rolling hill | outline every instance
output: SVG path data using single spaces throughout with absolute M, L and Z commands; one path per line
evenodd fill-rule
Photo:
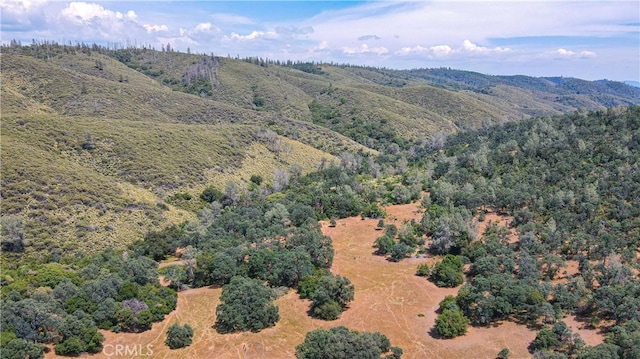
M 22 222 L 25 239 L 30 243 L 25 258 L 37 259 L 44 253 L 54 258 L 73 252 L 93 253 L 110 246 L 122 248 L 152 229 L 195 219 L 195 211 L 204 205 L 197 197 L 210 184 L 222 190 L 230 180 L 245 189 L 253 175 L 262 176 L 267 184 L 273 184 L 274 171 L 298 168 L 306 173 L 314 170 L 325 161 L 338 161 L 342 152 L 385 152 L 394 144 L 405 148 L 438 132 L 446 134 L 545 114 L 640 103 L 640 89 L 610 81 L 589 82 L 577 79 L 491 76 L 449 69 L 394 70 L 330 64 L 282 63 L 255 58 L 241 59 L 143 49 L 108 49 L 95 46 L 62 46 L 48 43 L 22 47 L 3 47 L 1 79 L 2 141 L 2 216 Z

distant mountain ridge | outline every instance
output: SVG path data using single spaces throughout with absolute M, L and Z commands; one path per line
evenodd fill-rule
M 339 162 L 343 153 L 371 152 L 394 153 L 398 148 L 409 149 L 413 144 L 439 133 L 445 134 L 538 116 L 609 107 L 640 104 L 640 89 L 619 82 L 582 80 L 562 77 L 492 76 L 466 71 L 443 69 L 395 70 L 369 67 L 318 63 L 277 62 L 256 58 L 240 59 L 135 48 L 112 50 L 89 45 L 67 46 L 46 43 L 29 46 L 4 46 L 1 50 L 2 70 L 1 75 L 3 216 L 14 216 L 24 221 L 25 235 L 33 244 L 29 252 L 95 251 L 110 245 L 121 248 L 149 230 L 193 219 L 200 205 L 197 196 L 210 184 L 221 190 L 230 182 L 246 188 L 252 175 L 259 175 L 272 185 L 276 171 L 312 171 L 328 162 Z

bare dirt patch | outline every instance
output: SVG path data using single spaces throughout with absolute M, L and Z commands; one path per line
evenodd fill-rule
M 586 320 L 579 318 L 574 315 L 572 315 L 565 318 L 561 320 L 571 329 L 573 333 L 578 333 L 586 344 L 586 345 L 591 346 L 595 346 L 604 342 L 604 336 L 601 329 L 595 328 L 597 329 L 590 328 Z
M 383 233 L 375 230 L 378 220 L 356 218 L 339 219 L 333 229 L 326 223 L 321 224 L 323 232 L 332 237 L 336 253 L 332 272 L 348 277 L 355 285 L 355 299 L 348 310 L 337 320 L 329 322 L 311 318 L 306 314 L 310 301 L 299 299 L 297 293 L 293 290 L 276 300 L 281 318 L 276 326 L 257 333 L 219 334 L 212 328 L 215 318 L 215 310 L 222 289 L 199 288 L 178 293 L 178 306 L 164 321 L 154 324 L 151 330 L 137 334 L 104 332 L 107 352 L 91 356 L 98 358 L 114 358 L 113 351 L 117 345 L 139 348 L 140 352 L 122 357 L 185 358 L 295 358 L 295 345 L 302 342 L 306 333 L 311 330 L 342 325 L 361 331 L 378 331 L 388 336 L 392 344 L 403 348 L 405 358 L 494 358 L 502 348 L 509 347 L 512 358 L 530 358 L 526 347 L 535 337 L 536 333 L 523 326 L 508 322 L 489 328 L 471 328 L 465 336 L 449 340 L 435 339 L 428 334 L 434 325 L 438 304 L 447 294 L 456 295 L 457 289 L 438 288 L 426 279 L 415 276 L 417 263 L 430 262 L 432 258 L 415 258 L 392 263 L 374 254 L 373 241 Z M 167 328 L 175 322 L 190 324 L 194 330 L 193 344 L 186 348 L 171 351 L 164 344 Z M 420 219 L 417 204 L 388 206 L 386 224 L 401 225 L 405 220 Z M 148 344 L 152 350 L 152 356 L 146 356 Z M 52 352 L 46 358 L 56 358 Z
M 509 237 L 509 243 L 515 243 L 519 241 L 517 233 L 515 229 L 510 227 L 511 222 L 514 220 L 511 216 L 501 215 L 491 211 L 487 211 L 484 220 L 478 223 L 478 238 L 481 238 L 484 234 L 488 226 L 495 224 L 499 227 L 503 227 L 507 228 L 510 232 Z
M 561 268 L 558 274 L 552 279 L 552 284 L 556 285 L 562 283 L 567 284 L 571 278 L 574 278 L 580 274 L 579 267 L 579 262 L 576 260 L 566 260 L 565 263 L 565 267 Z

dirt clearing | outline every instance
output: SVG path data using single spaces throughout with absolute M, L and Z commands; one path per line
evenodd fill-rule
M 428 334 L 434 325 L 438 303 L 448 294 L 455 295 L 458 289 L 438 288 L 424 278 L 415 276 L 417 263 L 432 262 L 431 258 L 410 258 L 394 264 L 374 254 L 373 241 L 383 233 L 375 230 L 378 220 L 356 218 L 339 219 L 333 229 L 325 222 L 322 226 L 323 232 L 333 238 L 335 256 L 332 272 L 348 277 L 355 286 L 355 299 L 348 310 L 337 320 L 330 322 L 312 319 L 306 314 L 310 301 L 300 299 L 293 289 L 276 301 L 281 318 L 276 326 L 257 333 L 219 334 L 212 328 L 215 318 L 215 308 L 219 303 L 220 289 L 200 288 L 179 292 L 177 308 L 162 322 L 154 324 L 151 330 L 138 334 L 105 332 L 105 351 L 91 357 L 100 358 L 135 357 L 168 358 L 295 358 L 295 346 L 303 341 L 305 334 L 310 330 L 343 325 L 358 331 L 378 331 L 388 336 L 392 344 L 404 350 L 403 358 L 494 358 L 501 349 L 506 347 L 510 349 L 512 358 L 530 358 L 526 347 L 535 337 L 535 332 L 523 326 L 508 322 L 489 328 L 470 328 L 465 336 L 449 340 L 435 339 Z M 192 325 L 194 332 L 193 344 L 186 348 L 171 351 L 164 343 L 167 328 L 175 322 Z M 422 218 L 416 204 L 388 206 L 385 224 L 395 224 L 399 227 L 406 221 Z M 123 355 L 114 355 L 119 345 Z M 57 357 L 50 352 L 46 358 Z

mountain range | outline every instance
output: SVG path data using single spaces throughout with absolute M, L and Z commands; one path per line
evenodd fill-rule
M 197 198 L 208 185 L 222 190 L 230 181 L 246 189 L 253 175 L 262 177 L 272 185 L 275 171 L 295 168 L 307 173 L 347 152 L 383 153 L 437 136 L 538 116 L 640 104 L 640 88 L 608 80 L 592 81 L 561 77 L 494 76 L 446 68 L 404 70 L 321 63 L 281 62 L 258 58 L 231 58 L 139 48 L 113 49 L 87 45 L 67 46 L 46 43 L 29 46 L 6 46 L 2 48 L 1 95 L 2 121 L 2 215 L 22 224 L 29 257 L 49 256 L 55 258 L 69 252 L 94 253 L 111 245 L 121 249 L 150 230 L 194 219 L 202 204 Z

